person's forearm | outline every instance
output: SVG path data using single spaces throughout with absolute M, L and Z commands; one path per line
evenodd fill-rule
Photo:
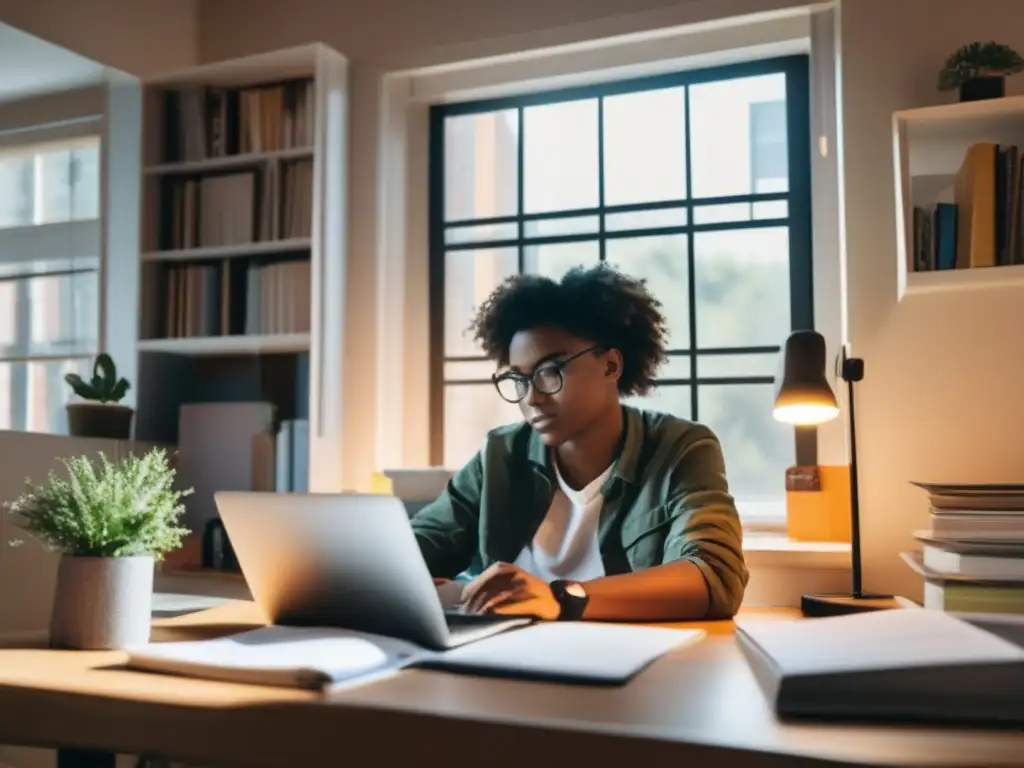
M 680 621 L 701 619 L 708 611 L 708 589 L 704 576 L 696 565 L 689 561 L 676 561 L 633 573 L 603 577 L 586 582 L 584 586 L 589 599 L 584 616 L 584 620 L 626 621 Z

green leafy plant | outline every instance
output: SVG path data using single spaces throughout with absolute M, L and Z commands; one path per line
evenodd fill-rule
M 97 463 L 84 456 L 60 460 L 68 471 L 66 479 L 51 471 L 46 484 L 34 485 L 27 479 L 28 490 L 17 500 L 7 505 L 15 518 L 15 524 L 40 540 L 46 548 L 74 556 L 111 557 L 150 555 L 160 561 L 166 552 L 179 547 L 189 530 L 177 524 L 184 510 L 181 498 L 192 493 L 192 489 L 179 491 L 172 488 L 175 474 L 163 449 L 155 448 L 141 457 L 130 455 L 115 465 L 101 452 Z M 24 543 L 15 540 L 12 545 Z
M 994 75 L 1001 76 L 1011 75 L 1024 70 L 1024 59 L 1013 49 L 1005 45 L 992 42 L 975 42 L 962 46 L 949 56 L 939 74 L 938 88 L 943 91 L 955 89 L 968 81 L 977 77 Z
M 131 385 L 125 378 L 118 378 L 115 363 L 109 354 L 102 353 L 95 359 L 91 381 L 87 383 L 76 373 L 65 374 L 64 381 L 69 384 L 76 394 L 84 399 L 104 403 L 117 403 L 124 397 Z

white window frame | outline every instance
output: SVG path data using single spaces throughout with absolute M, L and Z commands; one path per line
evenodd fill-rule
M 800 8 L 708 28 L 692 27 L 641 34 L 445 66 L 387 73 L 383 76 L 377 166 L 377 404 L 376 463 L 379 468 L 429 465 L 429 355 L 427 169 L 428 112 L 430 105 L 634 77 L 795 53 L 811 54 L 812 125 L 812 168 L 815 326 L 825 337 L 831 358 L 839 349 L 845 334 L 837 180 L 835 92 L 835 41 L 834 10 Z M 822 465 L 847 463 L 846 430 L 842 418 L 818 428 L 818 458 Z M 760 518 L 744 520 L 745 528 L 780 531 L 785 525 L 785 507 Z
M 0 363 L 28 364 L 46 362 L 85 361 L 95 358 L 101 339 L 101 311 L 97 312 L 94 344 L 87 345 L 55 343 L 53 349 L 30 349 L 30 326 L 28 286 L 26 278 L 60 275 L 75 271 L 74 266 L 49 270 L 17 269 L 20 264 L 30 265 L 52 257 L 55 261 L 89 255 L 96 257 L 95 270 L 97 285 L 98 311 L 103 277 L 103 262 L 101 251 L 102 179 L 97 179 L 97 211 L 95 217 L 45 223 L 40 220 L 40 210 L 45 193 L 40 153 L 50 150 L 64 150 L 97 145 L 101 168 L 103 163 L 102 114 L 95 114 L 39 125 L 22 127 L 0 132 L 0 157 L 32 153 L 34 157 L 33 209 L 34 224 L 0 228 L 0 265 L 6 273 L 0 279 L 17 281 L 19 317 L 15 320 L 18 333 L 13 349 L 0 347 Z M 11 396 L 14 419 L 12 428 L 22 430 L 29 428 L 30 414 L 34 409 L 33 393 L 25 381 L 11 381 Z

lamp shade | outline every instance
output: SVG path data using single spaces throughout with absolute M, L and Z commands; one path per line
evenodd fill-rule
M 839 411 L 835 396 L 826 378 L 825 372 L 826 344 L 821 334 L 815 331 L 796 331 L 789 336 L 781 352 L 775 386 L 774 418 L 779 421 L 796 425 L 811 425 L 823 423 L 837 416 Z

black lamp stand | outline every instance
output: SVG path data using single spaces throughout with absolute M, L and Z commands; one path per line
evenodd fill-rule
M 859 491 L 857 461 L 854 383 L 862 380 L 864 376 L 864 361 L 859 358 L 847 358 L 844 346 L 840 361 L 840 373 L 843 380 L 847 382 L 850 437 L 851 538 L 852 578 L 852 591 L 848 593 L 824 594 L 810 594 L 802 596 L 801 607 L 803 614 L 808 617 L 826 617 L 884 609 L 893 607 L 893 596 L 864 593 L 862 587 L 860 536 Z

